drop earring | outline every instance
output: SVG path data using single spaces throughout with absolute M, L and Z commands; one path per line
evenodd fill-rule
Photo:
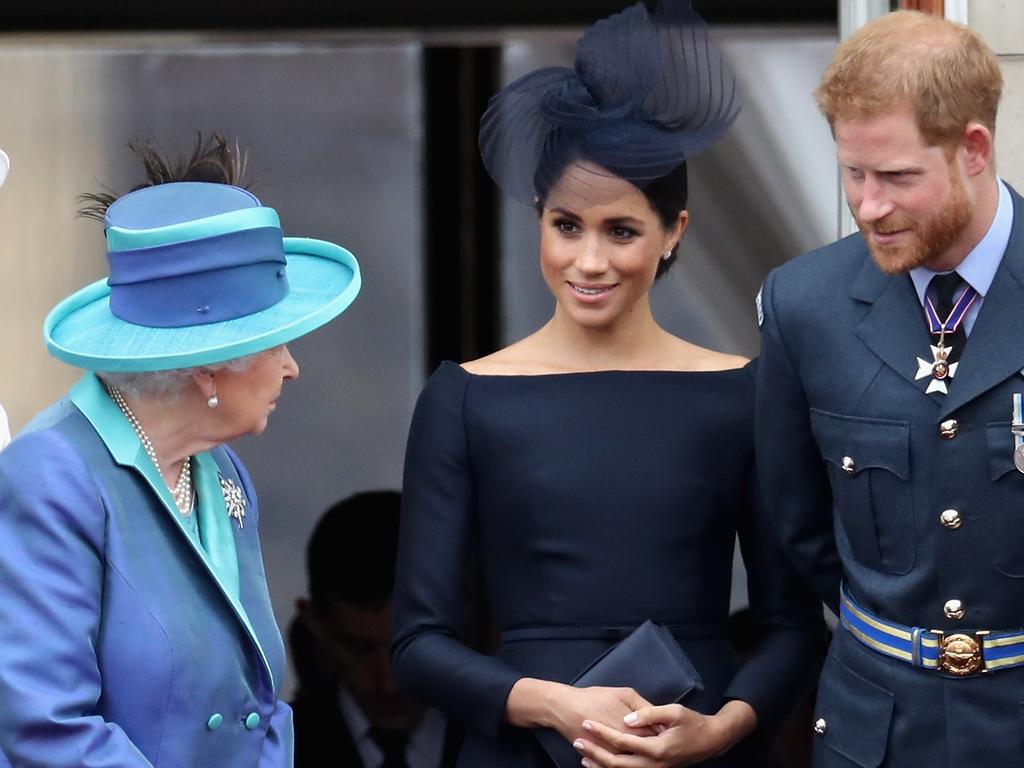
M 215 393 L 208 398 L 207 403 L 208 407 L 212 409 L 218 407 L 219 403 L 219 399 L 216 393 Z

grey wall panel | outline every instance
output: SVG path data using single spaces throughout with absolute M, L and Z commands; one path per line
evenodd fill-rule
M 304 547 L 315 518 L 333 501 L 361 489 L 399 486 L 405 439 L 412 407 L 423 381 L 420 48 L 415 42 L 384 45 L 319 42 L 306 45 L 166 36 L 139 47 L 130 36 L 91 41 L 26 44 L 15 40 L 0 47 L 0 142 L 13 156 L 14 172 L 0 195 L 0 245 L 5 273 L 0 304 L 0 343 L 16 352 L 0 378 L 0 399 L 9 404 L 17 426 L 63 390 L 77 374 L 45 356 L 39 330 L 44 312 L 67 292 L 106 273 L 100 224 L 73 220 L 74 195 L 102 184 L 121 191 L 140 180 L 138 166 L 124 145 L 134 139 L 175 140 L 186 150 L 196 129 L 216 130 L 250 148 L 249 178 L 262 202 L 279 210 L 286 234 L 316 237 L 341 243 L 358 255 L 365 285 L 354 305 L 334 323 L 290 345 L 302 374 L 286 391 L 265 435 L 239 440 L 236 446 L 253 475 L 261 501 L 264 554 L 276 614 L 283 628 L 292 615 L 295 597 L 305 592 Z
M 109 59 L 91 52 L 29 43 L 0 48 L 0 145 L 12 156 L 12 171 L 0 195 L 0 343 L 4 352 L 0 368 L 0 399 L 8 409 L 13 431 L 24 425 L 31 414 L 63 392 L 77 376 L 77 372 L 50 359 L 43 350 L 41 331 L 44 315 L 61 296 L 106 274 L 98 227 L 75 220 L 75 195 L 95 185 L 108 139 L 106 89 Z

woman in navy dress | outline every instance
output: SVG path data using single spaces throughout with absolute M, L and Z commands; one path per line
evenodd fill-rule
M 755 500 L 752 369 L 745 359 L 698 347 L 663 330 L 652 316 L 649 293 L 653 281 L 668 269 L 687 225 L 685 157 L 720 137 L 739 111 L 735 85 L 700 21 L 685 2 L 663 2 L 653 17 L 640 5 L 597 24 L 579 41 L 574 69 L 539 69 L 498 93 L 482 120 L 481 146 L 487 168 L 504 191 L 535 204 L 540 212 L 540 265 L 556 303 L 552 318 L 534 334 L 489 356 L 465 364 L 444 363 L 429 380 L 415 410 L 407 450 L 395 612 L 394 666 L 401 686 L 469 726 L 458 766 L 552 766 L 532 731 L 551 728 L 577 749 L 585 766 L 766 765 L 768 737 L 815 675 L 821 652 L 821 611 L 785 563 Z M 630 688 L 578 688 L 568 684 L 610 645 L 649 618 L 667 626 L 702 678 L 704 689 L 681 704 L 652 706 Z M 503 639 L 495 657 L 479 654 L 460 642 L 467 555 L 478 547 L 491 608 Z M 749 574 L 749 597 L 762 640 L 757 654 L 741 666 L 724 636 L 736 533 Z

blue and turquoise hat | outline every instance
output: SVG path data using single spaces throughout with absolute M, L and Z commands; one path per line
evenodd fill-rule
M 357 296 L 361 283 L 358 262 L 349 251 L 331 242 L 305 238 L 283 237 L 278 215 L 246 190 L 229 185 L 195 182 L 175 182 L 144 188 L 119 198 L 106 212 L 106 233 L 110 276 L 83 288 L 57 304 L 44 321 L 44 338 L 49 352 L 60 360 L 88 370 L 134 372 L 159 371 L 219 363 L 285 344 L 323 325 L 344 311 Z

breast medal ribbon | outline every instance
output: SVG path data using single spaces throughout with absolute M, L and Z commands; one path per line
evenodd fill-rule
M 959 363 L 947 360 L 954 348 L 945 346 L 945 335 L 954 333 L 962 323 L 968 311 L 980 294 L 969 284 L 955 303 L 945 321 L 941 321 L 930 297 L 926 297 L 924 307 L 925 316 L 931 334 L 939 336 L 937 345 L 930 346 L 933 359 L 929 361 L 917 356 L 918 369 L 914 380 L 930 378 L 925 394 L 935 393 L 948 394 L 946 379 L 954 378 Z

